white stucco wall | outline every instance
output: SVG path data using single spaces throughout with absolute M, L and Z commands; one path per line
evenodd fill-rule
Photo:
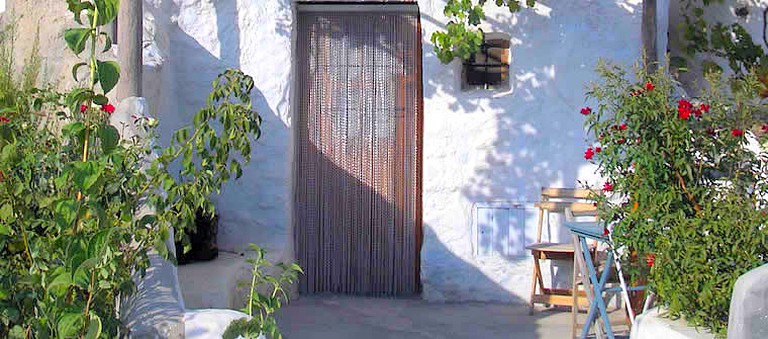
M 422 253 L 422 278 L 425 298 L 432 300 L 489 300 L 523 302 L 528 300 L 532 263 L 528 256 L 477 260 L 473 254 L 471 236 L 472 205 L 492 201 L 518 201 L 529 206 L 536 200 L 541 186 L 577 186 L 578 180 L 593 180 L 593 168 L 583 161 L 584 135 L 579 108 L 584 105 L 585 85 L 595 78 L 593 70 L 599 57 L 630 65 L 641 56 L 641 0 L 601 0 L 559 1 L 513 15 L 504 10 L 489 9 L 486 31 L 504 31 L 512 35 L 511 91 L 460 91 L 460 64 L 441 65 L 432 51 L 429 35 L 447 21 L 442 15 L 443 0 L 423 0 L 419 2 L 423 27 L 424 139 L 424 243 Z M 219 247 L 225 250 L 241 251 L 251 241 L 290 258 L 292 254 L 290 220 L 292 141 L 291 118 L 293 111 L 291 100 L 294 24 L 291 0 L 252 0 L 222 1 L 200 0 L 145 0 L 148 48 L 145 52 L 145 93 L 160 118 L 164 140 L 205 103 L 211 79 L 226 67 L 238 67 L 255 78 L 254 106 L 264 117 L 262 138 L 255 144 L 255 155 L 242 180 L 226 187 L 216 201 L 221 216 Z M 529 242 L 535 237 L 534 213 L 529 214 L 525 236 Z M 552 240 L 569 240 L 568 234 L 557 227 L 551 227 Z
M 0 0 L 0 13 L 1 13 L 5 12 L 6 8 L 6 5 L 5 0 Z

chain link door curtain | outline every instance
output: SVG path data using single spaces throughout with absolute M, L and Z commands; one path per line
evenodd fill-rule
M 299 5 L 298 10 L 298 111 L 296 129 L 294 223 L 297 258 L 305 273 L 300 280 L 300 291 L 305 294 L 326 292 L 382 296 L 404 296 L 420 293 L 419 271 L 421 239 L 421 156 L 422 119 L 421 38 L 417 5 Z

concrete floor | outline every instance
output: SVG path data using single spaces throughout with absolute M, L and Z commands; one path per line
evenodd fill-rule
M 353 338 L 371 339 L 390 338 L 548 338 L 558 339 L 571 337 L 571 312 L 567 309 L 544 309 L 538 308 L 533 316 L 529 316 L 527 306 L 521 305 L 479 303 L 431 303 L 416 299 L 386 299 L 339 296 L 303 296 L 287 305 L 277 313 L 278 322 L 284 337 L 288 339 L 299 338 L 326 339 Z M 586 315 L 581 313 L 580 321 L 584 322 Z M 621 318 L 618 311 L 611 315 Z M 626 329 L 625 325 L 616 329 Z

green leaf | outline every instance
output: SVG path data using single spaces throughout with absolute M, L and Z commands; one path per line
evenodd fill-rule
M 97 26 L 103 26 L 110 23 L 115 20 L 117 16 L 119 4 L 119 0 L 94 0 L 94 3 L 98 12 Z
M 70 275 L 62 269 L 60 273 L 54 278 L 48 286 L 48 290 L 55 295 L 62 296 L 66 293 L 68 288 L 72 285 L 72 281 Z
M 0 224 L 0 235 L 2 235 L 6 236 L 10 234 L 11 230 L 11 228 L 5 224 Z
M 98 105 L 106 105 L 109 101 L 109 99 L 105 96 L 100 94 L 93 97 L 93 102 Z
M 86 162 L 75 162 L 73 165 L 73 181 L 77 189 L 83 191 L 87 191 L 97 182 L 103 171 L 103 166 L 94 161 L 88 161 Z
M 120 70 L 119 66 L 116 62 L 112 61 L 108 61 L 104 62 L 100 61 L 97 61 L 98 71 L 98 75 L 101 86 L 105 94 L 110 92 L 114 88 L 118 81 L 120 77 Z
M 67 0 L 68 6 L 68 10 L 74 14 L 74 20 L 78 23 L 82 25 L 83 23 L 81 19 L 81 11 L 89 9 L 93 9 L 93 5 L 91 3 L 78 0 Z
M 57 328 L 58 330 L 58 334 L 60 338 L 67 338 L 76 337 L 80 331 L 84 323 L 82 313 L 66 313 L 59 319 Z
M 88 287 L 90 280 L 90 272 L 99 264 L 99 259 L 95 257 L 91 257 L 82 262 L 75 271 L 74 278 L 74 283 L 79 286 L 84 287 Z
M 82 122 L 75 122 L 65 125 L 62 129 L 62 135 L 65 137 L 77 137 L 82 138 L 84 132 L 86 127 L 85 126 Z
M 88 38 L 92 30 L 88 28 L 70 28 L 65 30 L 64 35 L 65 40 L 69 49 L 73 51 L 77 56 L 85 49 L 85 45 Z
M 77 73 L 80 67 L 87 66 L 87 63 L 83 62 L 81 62 L 76 64 L 75 64 L 72 69 L 72 74 L 73 78 L 75 81 L 79 81 L 77 77 Z
M 87 339 L 94 339 L 98 338 L 101 334 L 102 330 L 102 326 L 101 319 L 96 314 L 92 314 L 90 318 L 88 329 L 84 338 Z
M 120 138 L 119 134 L 117 130 L 114 126 L 110 125 L 104 125 L 100 128 L 99 135 L 101 141 L 102 149 L 104 153 L 108 154 L 112 152 L 117 146 L 119 142 Z
M 13 216 L 13 209 L 11 204 L 4 204 L 0 209 L 0 220 L 7 222 L 12 222 Z
M 105 37 L 105 47 L 102 52 L 103 53 L 105 53 L 111 49 L 112 45 L 112 40 L 108 33 L 104 33 L 106 32 L 101 32 L 100 35 Z
M 66 229 L 72 226 L 76 218 L 78 210 L 78 202 L 73 199 L 64 199 L 57 202 L 54 209 L 55 221 L 62 229 Z

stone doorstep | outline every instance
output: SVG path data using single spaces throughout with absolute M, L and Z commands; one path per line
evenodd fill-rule
M 243 306 L 246 298 L 244 289 L 238 287 L 238 281 L 250 281 L 250 268 L 244 255 L 228 252 L 219 252 L 218 257 L 211 261 L 194 263 L 178 266 L 179 282 L 186 309 L 238 309 Z
M 251 265 L 246 262 L 249 252 L 242 255 L 238 253 L 220 251 L 218 257 L 212 261 L 191 263 L 177 267 L 181 291 L 186 309 L 227 309 L 238 310 L 245 306 L 249 286 L 251 279 Z M 273 263 L 282 261 L 278 254 L 267 252 L 267 259 Z M 297 295 L 292 287 L 287 289 L 290 295 Z M 271 273 L 268 268 L 267 273 Z M 240 287 L 237 282 L 241 282 Z
M 638 316 L 632 329 L 630 339 L 656 339 L 660 338 L 669 339 L 690 339 L 694 338 L 709 339 L 715 339 L 714 335 L 702 328 L 696 328 L 688 325 L 684 319 L 678 319 L 674 320 L 664 317 L 658 308 L 653 308 Z

